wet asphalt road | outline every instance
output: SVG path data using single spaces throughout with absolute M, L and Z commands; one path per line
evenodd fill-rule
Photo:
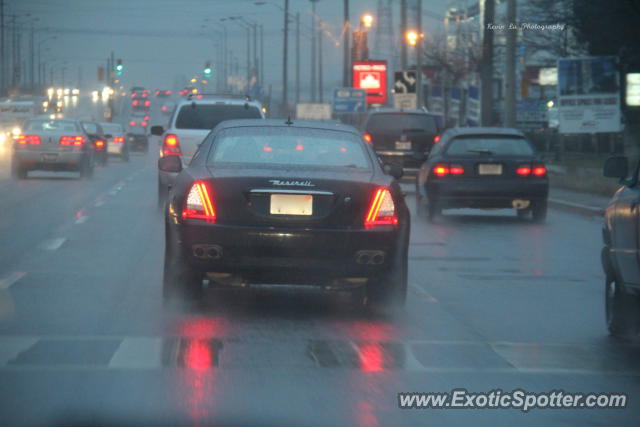
M 640 412 L 640 347 L 608 338 L 604 325 L 603 276 L 599 262 L 600 221 L 551 210 L 546 225 L 523 224 L 510 212 L 457 211 L 432 225 L 414 215 L 410 251 L 410 285 L 407 309 L 391 316 L 361 314 L 352 309 L 347 295 L 322 293 L 313 289 L 267 288 L 236 291 L 208 291 L 201 306 L 166 311 L 160 302 L 163 249 L 162 218 L 156 206 L 155 150 L 133 156 L 128 164 L 113 159 L 107 167 L 97 169 L 93 180 L 81 181 L 72 174 L 35 173 L 20 183 L 9 179 L 7 158 L 0 160 L 0 425 L 28 425 L 118 423 L 125 425 L 202 425 L 215 420 L 221 425 L 347 425 L 368 426 L 423 425 L 636 425 Z M 524 389 L 530 391 L 627 392 L 630 399 L 628 409 L 533 410 L 525 415 L 517 410 L 474 410 L 398 409 L 397 392 L 449 391 L 455 387 L 478 391 Z

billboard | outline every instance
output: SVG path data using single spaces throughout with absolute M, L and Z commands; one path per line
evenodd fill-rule
M 559 129 L 560 133 L 569 134 L 621 132 L 620 90 L 617 57 L 590 57 L 588 58 L 562 59 L 558 60 L 558 97 Z
M 370 60 L 368 61 L 355 61 L 353 64 L 353 87 L 359 89 L 364 89 L 367 95 L 366 99 L 368 104 L 387 104 L 387 61 L 379 60 Z

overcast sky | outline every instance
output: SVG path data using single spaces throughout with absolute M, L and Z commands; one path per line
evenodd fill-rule
M 200 74 L 206 60 L 215 60 L 215 51 L 213 45 L 214 29 L 224 24 L 228 30 L 230 46 L 242 67 L 246 62 L 246 33 L 236 22 L 220 20 L 232 16 L 241 16 L 264 25 L 265 63 L 265 85 L 271 83 L 275 94 L 280 92 L 282 83 L 282 43 L 283 11 L 277 7 L 282 7 L 285 0 L 270 0 L 268 4 L 256 6 L 254 0 L 5 0 L 6 14 L 28 14 L 39 19 L 35 28 L 45 28 L 36 34 L 36 44 L 56 33 L 58 38 L 42 44 L 43 50 L 50 49 L 42 55 L 60 68 L 66 63 L 66 80 L 76 82 L 81 69 L 84 86 L 89 88 L 97 85 L 97 66 L 104 63 L 110 52 L 114 50 L 116 58 L 121 58 L 125 66 L 124 86 L 140 85 L 150 88 L 172 87 L 177 76 L 191 77 Z M 340 34 L 343 14 L 343 0 L 318 0 L 317 12 L 331 34 L 324 44 L 324 65 L 325 87 L 330 90 L 341 82 L 342 50 Z M 309 80 L 310 42 L 307 29 L 311 23 L 311 3 L 307 0 L 290 0 L 290 14 L 300 13 L 304 31 L 301 40 L 302 85 L 305 90 Z M 378 0 L 350 0 L 352 26 L 365 11 L 376 15 Z M 425 10 L 434 14 L 444 14 L 448 0 L 423 0 Z M 423 20 L 425 32 L 434 31 L 441 24 L 428 14 Z M 290 41 L 290 81 L 293 83 L 294 43 L 292 23 Z M 392 7 L 394 28 L 398 26 L 399 0 L 395 0 Z M 376 38 L 372 34 L 371 49 Z M 303 99 L 309 95 L 303 92 Z

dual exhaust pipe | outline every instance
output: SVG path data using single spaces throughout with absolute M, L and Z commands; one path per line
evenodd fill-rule
M 222 258 L 223 254 L 223 250 L 221 246 L 217 245 L 212 245 L 201 244 L 197 245 L 193 245 L 192 250 L 193 250 L 193 254 L 196 258 L 203 259 L 218 259 Z
M 385 259 L 385 251 L 366 250 L 362 250 L 357 252 L 355 256 L 355 260 L 357 264 L 375 265 L 379 265 L 383 263 Z

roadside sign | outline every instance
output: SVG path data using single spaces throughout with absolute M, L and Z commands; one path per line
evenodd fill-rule
M 359 89 L 364 89 L 367 95 L 366 99 L 368 104 L 387 104 L 387 61 L 379 60 L 371 60 L 369 61 L 355 61 L 353 64 L 353 87 Z
M 559 97 L 558 101 L 559 121 L 559 131 L 563 134 L 608 133 L 621 131 L 620 87 L 619 83 L 617 57 L 589 57 L 587 58 L 558 59 L 558 81 Z
M 296 118 L 306 120 L 304 119 L 313 120 L 331 120 L 331 104 L 313 103 L 298 103 L 296 106 Z
M 362 113 L 366 111 L 366 92 L 364 89 L 346 88 L 336 88 L 333 93 L 332 108 L 334 113 Z
M 394 93 L 399 94 L 416 93 L 416 83 L 417 79 L 415 70 L 406 70 L 404 71 L 396 71 L 394 74 Z
M 417 95 L 414 93 L 393 93 L 393 100 L 394 108 L 405 109 L 417 109 Z

